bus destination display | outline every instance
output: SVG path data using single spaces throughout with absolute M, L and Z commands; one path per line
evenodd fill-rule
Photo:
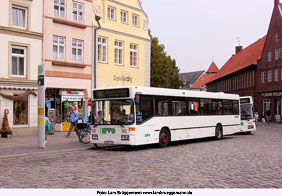
M 245 104 L 250 103 L 250 99 L 248 98 L 242 98 L 241 100 L 240 98 L 240 103 L 243 104 Z
M 129 97 L 129 89 L 127 88 L 122 88 L 120 89 L 115 89 L 99 90 L 95 90 L 93 93 L 93 95 L 94 99 L 98 99 L 115 98 L 122 98 Z

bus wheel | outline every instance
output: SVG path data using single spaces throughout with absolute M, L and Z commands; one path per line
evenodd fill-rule
M 223 133 L 222 126 L 218 124 L 216 127 L 215 134 L 215 139 L 218 140 L 222 139 L 223 135 Z
M 160 131 L 159 138 L 159 147 L 165 147 L 169 145 L 170 141 L 170 134 L 168 130 L 167 129 L 163 129 Z

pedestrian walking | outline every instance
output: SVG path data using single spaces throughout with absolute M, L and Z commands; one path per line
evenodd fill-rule
M 266 117 L 264 112 L 262 112 L 262 118 L 261 116 L 262 125 L 264 126 L 266 121 Z
M 47 141 L 47 132 L 50 132 L 51 131 L 49 118 L 45 116 L 44 118 L 45 120 L 45 141 Z
M 269 108 L 268 108 L 266 112 L 267 125 L 269 125 L 271 120 L 271 112 Z
M 72 106 L 72 109 L 70 113 L 71 123 L 70 129 L 69 130 L 67 134 L 67 135 L 64 136 L 69 137 L 72 131 L 73 126 L 75 126 L 75 130 L 78 137 L 79 135 L 77 125 L 79 117 L 79 113 L 75 106 Z
M 255 114 L 255 123 L 257 127 L 258 125 L 258 123 L 259 115 L 257 111 Z

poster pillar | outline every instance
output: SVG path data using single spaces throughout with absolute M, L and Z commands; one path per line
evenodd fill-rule
M 45 113 L 45 87 L 44 80 L 45 74 L 44 65 L 39 65 L 38 68 L 38 147 L 41 148 L 45 148 L 46 143 L 45 138 L 45 119 L 44 121 Z

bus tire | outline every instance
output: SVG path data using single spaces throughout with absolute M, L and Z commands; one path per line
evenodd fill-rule
M 222 127 L 219 123 L 216 127 L 215 132 L 215 139 L 218 140 L 222 139 L 223 136 L 223 132 Z
M 164 148 L 162 147 L 167 147 L 169 145 L 171 138 L 171 136 L 169 130 L 165 128 L 162 128 L 159 135 L 159 147 Z

